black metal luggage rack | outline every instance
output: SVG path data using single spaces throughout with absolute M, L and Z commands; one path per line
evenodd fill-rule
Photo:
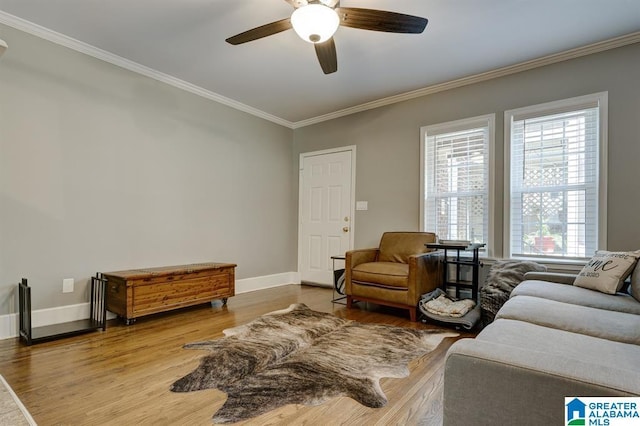
M 39 327 L 32 327 L 31 308 L 31 289 L 28 285 L 26 278 L 23 278 L 19 284 L 19 330 L 20 338 L 28 345 L 57 339 L 97 330 L 99 329 L 106 330 L 106 281 L 99 272 L 96 276 L 91 278 L 90 313 L 90 318 Z

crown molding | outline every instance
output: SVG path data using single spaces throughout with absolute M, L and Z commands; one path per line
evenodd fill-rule
M 205 98 L 289 128 L 293 128 L 294 123 L 239 102 L 172 76 L 168 75 L 93 46 L 2 11 L 0 11 L 0 23 L 30 34 L 51 42 L 112 64 L 124 69 L 137 73 Z
M 449 81 L 369 102 L 311 118 L 294 122 L 286 120 L 174 77 L 129 60 L 7 13 L 0 10 L 0 23 L 112 64 L 127 70 L 140 74 L 194 94 L 291 129 L 296 129 L 384 106 L 420 97 L 501 77 L 572 59 L 640 42 L 640 31 L 520 63 Z
M 457 79 L 433 85 L 419 89 L 388 97 L 355 106 L 312 118 L 292 123 L 294 129 L 299 128 L 380 107 L 393 104 L 420 97 L 493 79 L 576 58 L 640 42 L 640 31 L 603 41 L 520 63 Z

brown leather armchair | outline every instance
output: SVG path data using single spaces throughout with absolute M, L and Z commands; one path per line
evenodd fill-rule
M 345 292 L 347 296 L 347 307 L 351 308 L 354 301 L 366 301 L 409 310 L 411 321 L 417 321 L 416 310 L 420 296 L 442 285 L 442 270 L 440 252 L 425 248 L 425 244 L 438 241 L 436 234 L 424 232 L 385 232 L 382 237 L 378 248 L 353 250 L 346 252 L 345 276 Z

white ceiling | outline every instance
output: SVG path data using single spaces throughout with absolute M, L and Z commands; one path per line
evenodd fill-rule
M 341 0 L 341 6 L 380 9 L 427 17 L 429 21 L 425 33 L 418 35 L 382 33 L 341 27 L 335 35 L 338 58 L 338 72 L 328 75 L 322 73 L 312 45 L 300 40 L 292 30 L 238 46 L 229 45 L 224 40 L 228 37 L 257 26 L 288 17 L 293 9 L 283 0 L 0 0 L 0 21 L 15 26 L 14 17 L 24 28 L 24 20 L 82 42 L 187 83 L 210 94 L 291 125 L 366 103 L 538 58 L 640 31 L 640 0 Z

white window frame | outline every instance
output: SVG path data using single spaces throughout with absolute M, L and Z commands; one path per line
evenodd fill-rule
M 598 186 L 597 219 L 598 224 L 597 249 L 606 249 L 607 233 L 607 180 L 608 142 L 607 138 L 608 132 L 608 92 L 600 92 L 598 93 L 509 110 L 504 112 L 504 190 L 503 257 L 512 258 L 511 247 L 511 134 L 514 117 L 533 117 L 549 115 L 556 113 L 590 107 L 597 103 L 599 110 L 599 124 L 598 135 L 599 139 L 598 154 L 599 167 L 597 173 Z M 547 263 L 585 263 L 580 260 L 563 259 L 541 256 L 536 256 L 535 260 Z M 590 258 L 589 254 L 584 258 Z M 523 259 L 522 255 L 517 258 Z
M 420 127 L 420 230 L 430 232 L 426 229 L 425 216 L 425 202 L 426 198 L 425 177 L 426 170 L 425 159 L 426 138 L 434 134 L 441 134 L 467 130 L 482 127 L 488 127 L 488 180 L 487 184 L 488 192 L 488 199 L 487 201 L 488 209 L 485 213 L 488 220 L 487 241 L 484 241 L 486 245 L 483 251 L 483 255 L 490 257 L 494 254 L 494 245 L 493 241 L 495 216 L 493 213 L 494 198 L 495 160 L 495 114 L 485 115 Z

